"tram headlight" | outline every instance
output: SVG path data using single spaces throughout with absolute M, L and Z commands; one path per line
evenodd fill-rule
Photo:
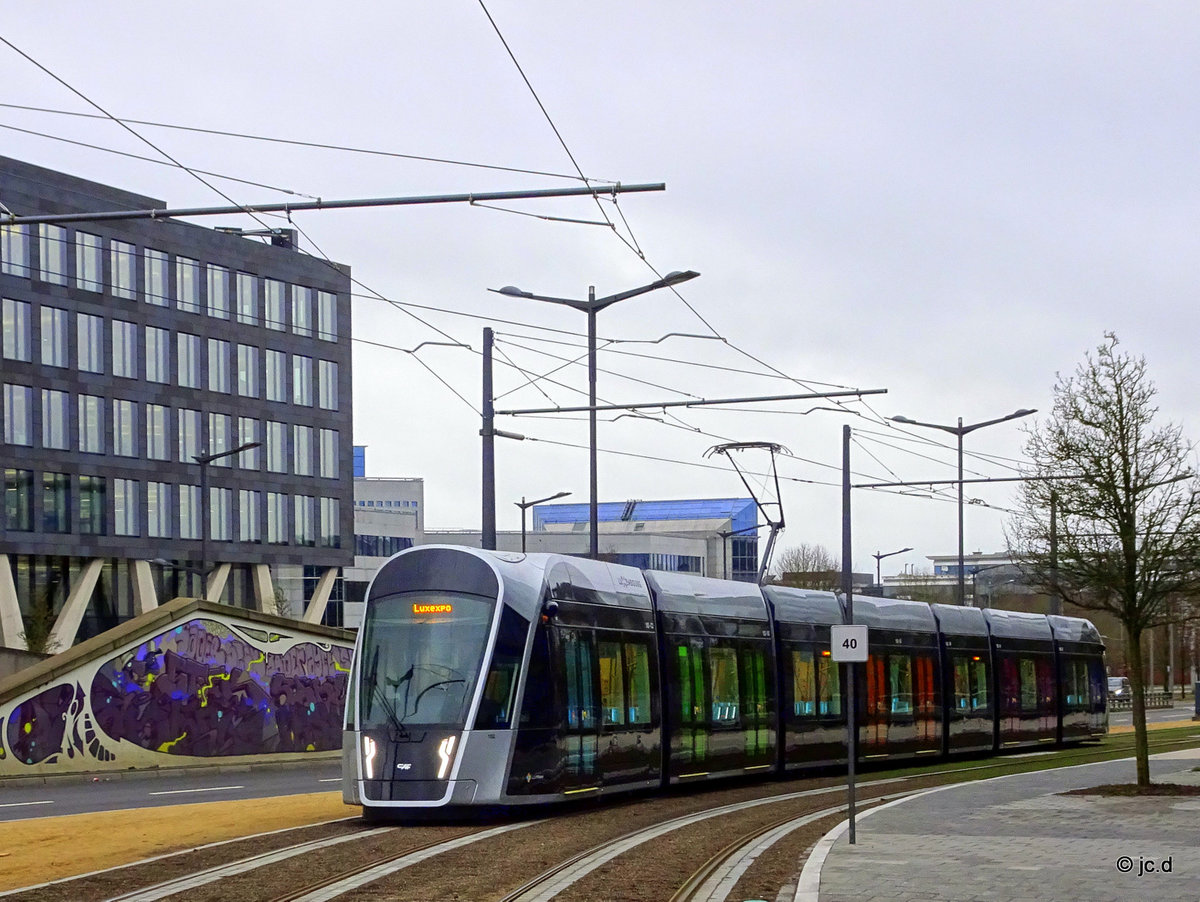
M 368 779 L 374 779 L 374 761 L 377 750 L 377 744 L 371 737 L 363 736 L 363 758 L 365 774 Z
M 456 741 L 456 736 L 451 735 L 443 739 L 439 745 L 438 750 L 438 756 L 441 762 L 437 774 L 437 779 L 445 779 L 449 773 L 453 758 L 453 753 Z

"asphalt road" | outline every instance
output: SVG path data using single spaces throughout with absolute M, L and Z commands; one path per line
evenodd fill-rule
M 152 774 L 97 776 L 89 778 L 50 779 L 45 784 L 17 786 L 0 781 L 0 821 L 200 802 L 261 798 L 340 790 L 341 762 L 335 759 L 297 767 L 288 767 L 182 773 L 159 772 Z
M 1146 714 L 1147 724 L 1173 721 L 1190 721 L 1195 711 L 1191 697 L 1183 701 L 1176 699 L 1173 708 L 1159 709 L 1147 709 Z M 1132 712 L 1127 710 L 1110 712 L 1109 717 L 1109 726 L 1129 726 L 1132 722 Z

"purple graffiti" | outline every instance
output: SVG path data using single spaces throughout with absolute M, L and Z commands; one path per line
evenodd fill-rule
M 178 755 L 209 757 L 337 749 L 341 743 L 342 715 L 352 649 L 345 647 L 303 643 L 280 655 L 263 653 L 220 622 L 196 619 L 156 637 L 100 667 L 91 684 L 91 707 L 100 730 L 115 739 L 125 739 L 147 749 Z
M 66 733 L 67 715 L 75 698 L 76 686 L 69 684 L 62 684 L 46 690 L 23 702 L 14 709 L 8 720 L 8 746 L 16 760 L 29 765 L 40 763 L 63 750 Z

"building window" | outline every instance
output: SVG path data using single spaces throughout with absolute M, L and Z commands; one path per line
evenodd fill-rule
M 6 468 L 4 472 L 4 501 L 6 526 L 9 531 L 24 532 L 32 531 L 33 526 L 32 519 L 33 472 L 29 470 Z
M 287 402 L 287 377 L 286 354 L 268 348 L 265 352 L 265 391 L 266 399 L 270 401 Z
M 313 289 L 300 286 L 292 286 L 292 330 L 294 334 L 306 336 L 311 335 L 312 298 Z
M 148 482 L 146 491 L 147 499 L 147 535 L 156 538 L 172 538 L 171 502 L 171 488 L 170 484 L 159 482 Z
M 199 411 L 187 409 L 180 409 L 177 414 L 178 428 L 178 441 L 179 461 L 187 463 L 195 463 L 194 457 L 200 455 L 201 429 L 201 416 Z
M 118 479 L 113 479 L 114 511 L 114 534 L 122 536 L 140 536 L 139 519 L 138 480 Z
M 244 397 L 250 397 L 257 398 L 259 394 L 258 348 L 248 345 L 239 344 L 237 352 L 238 364 L 238 394 Z
M 287 494 L 268 492 L 266 496 L 267 516 L 267 542 L 271 544 L 288 544 L 287 518 Z
M 259 441 L 258 422 L 255 418 L 238 417 L 238 442 L 239 446 L 254 442 Z M 259 448 L 255 447 L 241 452 L 238 456 L 239 460 L 239 467 L 243 469 L 255 470 L 259 469 Z
M 200 313 L 200 265 L 198 261 L 184 257 L 176 257 L 176 308 L 191 313 Z
M 239 490 L 239 540 L 243 542 L 250 542 L 257 543 L 261 542 L 260 523 L 260 492 L 251 490 Z
M 146 408 L 146 458 L 153 460 L 170 460 L 168 407 L 161 405 L 147 403 Z
M 169 331 L 164 329 L 147 325 L 145 332 L 146 358 L 146 381 L 168 384 L 170 376 Z
M 338 365 L 334 362 L 322 360 L 318 362 L 318 403 L 321 409 L 332 410 L 338 410 Z
M 321 429 L 321 454 L 320 475 L 327 479 L 337 479 L 338 471 L 338 431 L 334 429 Z
M 71 478 L 69 474 L 61 473 L 43 472 L 42 477 L 43 490 L 42 511 L 42 528 L 45 533 L 69 533 L 71 529 L 70 502 L 70 488 Z
M 23 225 L 2 225 L 0 229 L 0 272 L 10 275 L 25 277 L 30 276 L 29 259 L 29 246 L 27 226 Z
M 317 291 L 318 320 L 318 338 L 329 341 L 337 341 L 337 296 L 333 292 Z
M 112 401 L 113 423 L 113 452 L 115 456 L 137 457 L 137 438 L 136 415 L 137 406 L 135 401 L 115 399 Z
M 240 323 L 250 325 L 258 325 L 258 317 L 257 277 L 251 273 L 238 272 L 236 276 L 237 306 L 237 319 Z
M 61 285 L 67 285 L 67 264 L 68 246 L 66 229 L 55 225 L 41 223 L 39 248 L 40 254 L 40 276 L 43 281 Z
M 209 264 L 207 268 L 207 285 L 208 289 L 207 306 L 208 315 L 215 318 L 224 319 L 229 319 L 229 271 L 225 267 Z
M 179 485 L 179 538 L 184 539 L 197 539 L 201 537 L 200 487 L 195 485 Z
M 112 287 L 112 294 L 117 297 L 128 299 L 136 299 L 136 249 L 135 245 L 113 239 L 110 244 L 110 259 Z
M 77 318 L 77 352 L 78 368 L 80 372 L 104 373 L 104 365 L 103 318 L 83 313 L 78 313 Z
M 340 548 L 340 507 L 338 499 L 321 497 L 320 504 L 319 544 L 324 547 Z
M 285 330 L 286 326 L 285 316 L 286 292 L 286 284 L 276 280 L 266 279 L 264 283 L 265 303 L 264 324 L 267 328 L 280 331 Z
M 76 286 L 82 289 L 95 292 L 103 291 L 102 255 L 103 251 L 103 238 L 84 232 L 76 232 Z
M 67 366 L 67 311 L 42 305 L 42 366 Z
M 229 342 L 210 338 L 208 342 L 208 386 L 210 391 L 225 393 L 229 393 Z
M 138 379 L 137 350 L 137 327 L 135 323 L 115 319 L 112 323 L 112 366 L 114 376 L 133 379 Z
M 177 359 L 178 377 L 177 382 L 180 387 L 200 388 L 200 340 L 198 336 L 182 332 L 177 334 Z
M 209 433 L 209 454 L 218 454 L 231 450 L 233 446 L 230 441 L 231 435 L 231 415 L 210 412 L 208 417 Z M 225 467 L 230 467 L 231 456 L 211 461 L 212 466 Z
M 151 249 L 144 249 L 143 263 L 145 286 L 145 301 L 150 304 L 160 306 L 167 306 L 169 301 L 168 271 L 169 263 L 169 255 L 163 252 Z
M 266 448 L 267 470 L 271 472 L 277 472 L 282 473 L 287 472 L 286 463 L 287 450 L 286 443 L 286 435 L 287 425 L 281 422 L 269 421 L 266 424 Z
M 293 525 L 295 544 L 311 546 L 315 544 L 315 529 L 313 505 L 314 500 L 311 496 L 295 495 L 293 499 L 294 505 L 294 516 Z
M 9 384 L 4 384 L 3 389 L 4 413 L 4 440 L 6 444 L 28 446 L 32 445 L 32 388 L 28 386 Z
M 293 404 L 305 406 L 312 406 L 312 358 L 300 355 L 293 355 L 292 359 L 293 383 Z
M 78 399 L 78 428 L 79 452 L 103 454 L 105 450 L 104 433 L 104 398 L 98 396 L 80 395 Z
M 68 411 L 69 397 L 67 393 L 50 389 L 42 389 L 42 447 L 48 449 L 66 450 L 69 446 Z
M 95 535 L 107 535 L 106 498 L 106 481 L 103 477 L 80 475 L 79 480 L 79 533 Z
M 293 438 L 294 474 L 304 476 L 312 476 L 312 427 L 301 425 L 293 425 Z
M 3 335 L 2 340 L 2 352 L 5 359 L 30 362 L 30 304 L 26 302 L 5 298 L 0 305 Z
M 209 538 L 216 541 L 228 541 L 232 538 L 231 515 L 231 502 L 232 492 L 229 488 L 209 487 Z

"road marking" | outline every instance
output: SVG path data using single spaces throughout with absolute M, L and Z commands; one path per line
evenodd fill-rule
M 6 808 L 27 806 L 38 805 L 53 804 L 55 800 L 44 800 L 42 801 L 36 801 L 13 803 L 6 803 L 0 804 L 0 808 Z
M 177 794 L 208 792 L 245 789 L 241 784 L 236 786 L 227 786 L 187 789 L 149 792 L 149 795 L 154 796 Z
M 337 782 L 341 782 L 342 778 L 340 777 L 336 777 L 334 778 L 322 778 L 318 779 L 318 782 L 323 783 Z

